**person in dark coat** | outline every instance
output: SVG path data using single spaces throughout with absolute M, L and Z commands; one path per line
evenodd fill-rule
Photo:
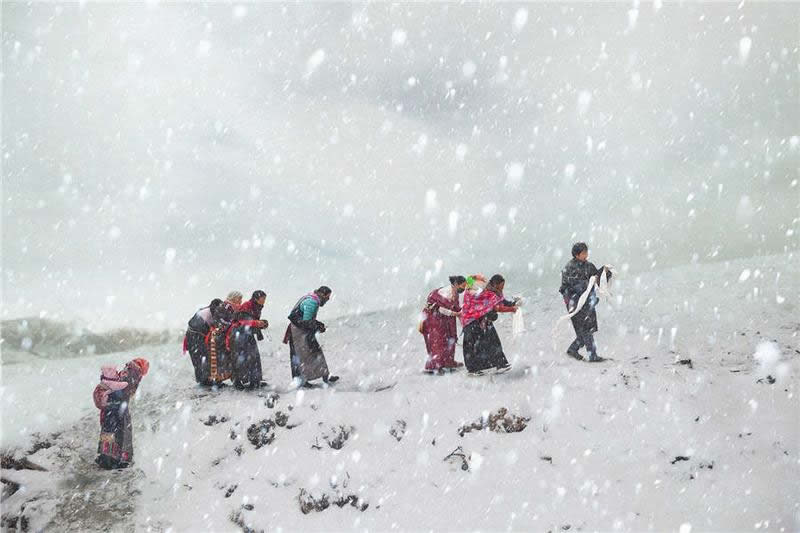
M 204 383 L 208 378 L 208 352 L 205 342 L 205 338 L 209 332 L 214 320 L 214 314 L 218 307 L 223 303 L 221 299 L 216 298 L 210 302 L 209 306 L 199 309 L 189 321 L 184 341 L 184 350 L 189 353 L 194 368 L 196 383 Z
M 561 284 L 559 291 L 569 312 L 573 312 L 581 297 L 588 288 L 593 277 L 599 282 L 601 273 L 605 269 L 607 279 L 611 279 L 611 271 L 606 267 L 597 268 L 594 264 L 588 261 L 588 247 L 583 241 L 572 245 L 572 258 L 563 269 Z M 571 318 L 572 323 L 576 334 L 576 338 L 566 351 L 569 356 L 582 361 L 583 357 L 578 350 L 585 346 L 589 355 L 588 362 L 599 362 L 605 360 L 598 356 L 593 335 L 598 329 L 597 317 L 595 308 L 599 300 L 593 287 L 583 306 Z
M 332 292 L 328 286 L 322 286 L 313 292 L 301 298 L 292 309 L 288 317 L 290 323 L 287 328 L 283 341 L 290 349 L 290 361 L 292 377 L 300 381 L 303 386 L 313 386 L 308 382 L 320 378 L 326 383 L 332 383 L 338 380 L 338 376 L 330 375 L 325 356 L 316 337 L 317 332 L 324 333 L 326 329 L 325 325 L 316 319 L 319 308 L 325 305 L 330 299 Z
M 257 340 L 263 340 L 262 329 L 268 327 L 268 322 L 260 318 L 266 299 L 266 293 L 261 290 L 257 290 L 252 293 L 251 299 L 241 305 L 235 315 L 235 319 L 230 334 L 232 338 L 230 342 L 233 360 L 233 372 L 232 379 L 235 387 L 241 389 L 246 387 L 255 388 L 264 385 L 260 354 L 257 344 Z
M 461 315 L 464 336 L 463 343 L 464 361 L 468 372 L 472 374 L 480 374 L 489 369 L 494 368 L 498 371 L 505 371 L 511 368 L 505 356 L 500 339 L 494 326 L 494 322 L 498 317 L 498 313 L 515 313 L 517 301 L 507 301 L 503 295 L 505 280 L 500 274 L 495 274 L 485 288 L 476 290 L 470 289 L 465 292 Z
M 100 422 L 101 430 L 98 445 L 98 455 L 95 462 L 102 468 L 107 469 L 125 468 L 133 462 L 133 429 L 130 411 L 130 403 L 142 378 L 146 375 L 149 369 L 149 362 L 144 359 L 138 358 L 126 364 L 123 370 L 119 371 L 113 366 L 104 366 L 101 371 L 101 382 L 96 387 L 93 394 L 94 403 L 100 411 Z

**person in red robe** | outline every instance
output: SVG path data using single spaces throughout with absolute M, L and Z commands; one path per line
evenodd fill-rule
M 455 350 L 457 338 L 457 325 L 456 318 L 460 312 L 459 296 L 466 288 L 466 278 L 462 276 L 450 276 L 450 286 L 442 287 L 434 290 L 428 295 L 426 307 L 423 311 L 424 318 L 421 330 L 425 341 L 428 357 L 425 366 L 425 371 L 432 373 L 442 373 L 447 369 L 453 369 L 464 365 L 455 361 Z

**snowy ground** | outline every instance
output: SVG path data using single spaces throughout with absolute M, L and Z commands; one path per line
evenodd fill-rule
M 287 349 L 278 343 L 283 325 L 271 330 L 272 343 L 261 343 L 265 375 L 274 387 L 260 393 L 203 390 L 193 384 L 189 361 L 175 344 L 143 349 L 130 353 L 2 366 L 3 447 L 30 461 L 23 470 L 4 469 L 3 523 L 77 531 L 135 530 L 176 531 L 260 529 L 311 530 L 367 529 L 514 530 L 687 530 L 752 530 L 796 531 L 800 526 L 800 437 L 798 374 L 800 370 L 800 278 L 796 258 L 786 255 L 708 265 L 696 265 L 634 277 L 619 273 L 612 300 L 600 304 L 600 353 L 614 360 L 598 365 L 575 362 L 562 354 L 570 332 L 559 331 L 555 350 L 551 328 L 562 309 L 553 288 L 543 287 L 526 307 L 527 332 L 512 340 L 509 317 L 500 317 L 501 336 L 515 369 L 503 375 L 472 378 L 460 373 L 439 377 L 421 374 L 425 348 L 415 326 L 416 310 L 402 309 L 332 321 L 322 340 L 331 368 L 343 378 L 336 388 L 290 392 Z M 133 406 L 136 465 L 125 472 L 100 472 L 93 465 L 98 425 L 90 395 L 101 362 L 122 362 L 134 356 L 148 356 L 152 365 Z M 458 434 L 458 427 L 500 407 L 531 419 L 524 431 L 508 434 L 486 431 Z M 333 499 L 355 495 L 351 503 L 303 515 L 298 497 L 302 490 Z M 258 449 L 247 439 L 248 426 L 265 419 L 281 422 L 271 442 Z M 354 428 L 340 450 L 331 447 L 337 427 Z M 466 458 L 449 461 L 442 460 L 460 445 Z M 227 420 L 207 425 L 210 416 Z M 31 463 L 48 471 L 30 470 Z

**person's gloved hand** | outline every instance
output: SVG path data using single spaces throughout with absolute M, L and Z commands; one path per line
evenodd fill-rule
M 267 320 L 262 319 L 261 321 L 260 319 L 261 325 L 260 327 L 263 329 L 268 328 L 269 325 Z
M 324 333 L 326 330 L 325 324 L 321 322 L 317 322 L 316 325 L 316 330 L 322 333 Z
M 142 358 L 137 358 L 132 361 L 132 362 L 138 366 L 141 372 L 142 376 L 146 375 L 148 373 L 149 369 L 149 363 L 146 359 Z

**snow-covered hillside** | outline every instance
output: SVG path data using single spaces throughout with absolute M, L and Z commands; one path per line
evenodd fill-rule
M 597 365 L 575 362 L 562 354 L 570 338 L 568 328 L 553 335 L 552 326 L 562 310 L 552 284 L 533 289 L 526 310 L 527 332 L 512 340 L 509 317 L 501 317 L 501 337 L 515 369 L 504 375 L 472 378 L 462 372 L 439 377 L 421 374 L 425 349 L 415 327 L 416 309 L 403 308 L 331 321 L 323 342 L 332 370 L 343 378 L 334 388 L 290 391 L 287 349 L 278 343 L 283 325 L 273 325 L 271 342 L 262 343 L 263 366 L 271 387 L 258 393 L 198 388 L 193 382 L 188 358 L 173 344 L 102 356 L 3 365 L 3 527 L 76 531 L 182 531 L 395 529 L 480 530 L 751 530 L 793 531 L 800 527 L 800 438 L 798 374 L 800 366 L 797 260 L 791 254 L 725 263 L 694 265 L 630 278 L 620 271 L 611 300 L 600 304 L 599 350 L 612 361 Z M 101 362 L 120 363 L 135 356 L 149 357 L 152 366 L 133 405 L 135 465 L 126 471 L 100 472 L 93 463 L 99 423 L 90 396 Z M 520 432 L 458 431 L 501 408 L 530 419 Z

